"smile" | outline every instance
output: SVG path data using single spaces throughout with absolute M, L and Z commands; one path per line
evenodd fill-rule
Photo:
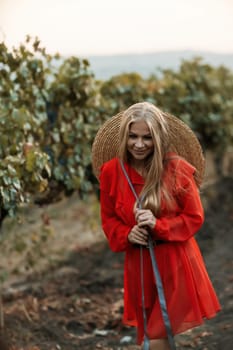
M 147 151 L 146 150 L 142 151 L 136 150 L 133 151 L 137 154 L 143 154 Z

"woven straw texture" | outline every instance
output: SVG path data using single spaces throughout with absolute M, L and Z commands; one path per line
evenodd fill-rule
M 168 122 L 169 128 L 169 136 L 170 142 L 169 151 L 174 152 L 186 159 L 191 164 L 196 168 L 196 170 L 194 177 L 199 188 L 203 180 L 205 168 L 205 162 L 201 146 L 196 136 L 188 126 L 179 119 L 167 113 L 163 113 Z M 123 112 L 120 113 L 107 120 L 102 126 L 97 133 L 92 146 L 92 161 L 93 171 L 98 180 L 99 177 L 101 165 L 118 155 L 119 143 L 119 129 Z

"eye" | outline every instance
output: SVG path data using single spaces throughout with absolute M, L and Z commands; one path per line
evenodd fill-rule
M 138 138 L 137 137 L 137 135 L 133 134 L 129 134 L 129 138 L 134 139 Z
M 152 138 L 152 136 L 150 135 L 145 135 L 144 138 L 146 140 L 151 140 Z

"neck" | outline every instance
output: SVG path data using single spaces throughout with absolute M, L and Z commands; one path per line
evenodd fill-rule
M 131 162 L 131 166 L 142 176 L 145 176 L 146 171 L 145 162 L 143 161 L 139 161 L 135 160 Z

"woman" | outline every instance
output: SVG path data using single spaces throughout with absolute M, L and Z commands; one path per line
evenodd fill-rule
M 100 173 L 100 194 L 102 225 L 111 249 L 116 252 L 125 251 L 124 286 L 124 324 L 137 326 L 137 344 L 143 344 L 145 331 L 150 339 L 150 349 L 165 350 L 170 349 L 160 307 L 149 251 L 147 247 L 149 234 L 154 242 L 154 250 L 163 285 L 169 317 L 173 334 L 177 334 L 203 323 L 203 319 L 213 317 L 221 308 L 207 273 L 203 260 L 196 242 L 193 236 L 202 226 L 204 218 L 203 209 L 194 177 L 196 169 L 191 164 L 174 152 L 169 152 L 169 135 L 172 131 L 164 113 L 148 101 L 132 105 L 124 112 L 121 121 L 119 136 L 119 151 L 118 156 L 104 163 Z M 141 203 L 140 208 L 124 172 L 125 170 Z M 146 330 L 144 324 L 143 313 L 146 312 Z M 143 263 L 140 257 L 141 249 L 143 253 Z

